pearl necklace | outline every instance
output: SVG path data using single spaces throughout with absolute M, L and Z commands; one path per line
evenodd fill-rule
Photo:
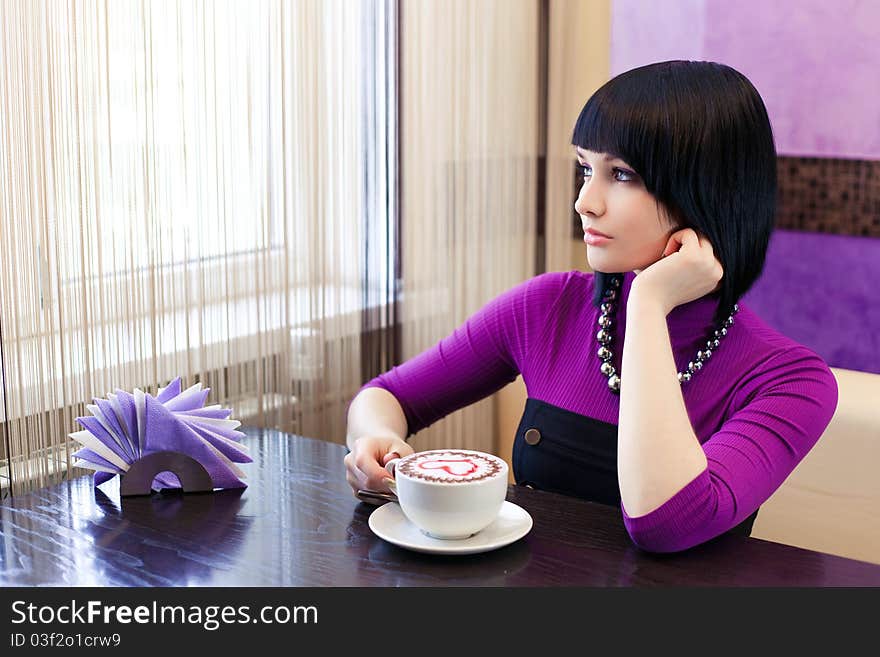
M 616 275 L 610 279 L 608 288 L 604 294 L 600 308 L 601 313 L 598 319 L 599 330 L 596 337 L 600 345 L 597 355 L 601 363 L 600 368 L 601 373 L 607 377 L 609 390 L 618 395 L 620 390 L 621 379 L 612 362 L 613 354 L 611 347 L 613 343 L 613 334 L 611 330 L 618 295 L 622 277 Z M 721 339 L 727 335 L 728 329 L 733 325 L 733 316 L 739 311 L 738 304 L 734 304 L 733 311 L 720 327 L 714 330 L 707 341 L 704 348 L 697 351 L 695 359 L 689 362 L 686 371 L 677 374 L 680 385 L 690 381 L 693 375 L 702 369 L 703 365 L 712 356 L 713 350 L 719 348 Z

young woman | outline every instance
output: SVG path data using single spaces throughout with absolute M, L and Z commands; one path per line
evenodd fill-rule
M 577 121 L 572 140 L 585 177 L 575 207 L 581 219 L 592 274 L 579 271 L 538 275 L 495 298 L 434 347 L 367 383 L 349 405 L 347 475 L 351 487 L 387 490 L 387 460 L 414 451 L 405 439 L 448 413 L 493 393 L 522 373 L 529 397 L 512 449 L 516 483 L 619 506 L 626 529 L 636 545 L 655 552 L 681 551 L 729 531 L 748 534 L 758 510 L 814 445 L 833 416 L 837 402 L 836 380 L 817 354 L 771 329 L 738 300 L 760 275 L 775 217 L 776 153 L 766 108 L 752 84 L 732 67 L 710 62 L 671 61 L 640 67 L 611 79 L 588 100 Z

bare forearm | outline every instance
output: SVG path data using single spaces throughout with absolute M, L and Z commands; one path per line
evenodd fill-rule
M 659 507 L 704 470 L 707 464 L 706 458 L 690 423 L 679 384 L 666 321 L 667 310 L 647 296 L 639 295 L 634 285 L 627 304 L 627 327 L 621 365 L 622 376 L 618 440 L 618 473 L 622 503 L 628 514 L 634 517 L 644 515 Z
M 346 443 L 351 450 L 355 441 L 363 436 L 384 437 L 395 437 L 405 441 L 408 431 L 406 419 L 401 405 L 391 393 L 381 388 L 366 388 L 357 395 L 349 406 Z

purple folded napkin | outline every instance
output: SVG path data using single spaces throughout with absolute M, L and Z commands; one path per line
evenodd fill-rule
M 232 411 L 216 405 L 204 406 L 210 390 L 198 384 L 182 391 L 179 376 L 154 396 L 137 389 L 132 393 L 119 390 L 103 399 L 95 399 L 95 404 L 86 406 L 92 416 L 76 418 L 84 430 L 69 435 L 84 447 L 74 453 L 75 466 L 95 469 L 95 484 L 100 485 L 117 474 L 124 475 L 140 458 L 160 452 L 171 452 L 184 455 L 197 461 L 209 475 L 215 489 L 245 488 L 244 473 L 234 464 L 252 462 L 245 446 L 240 443 L 243 433 L 236 430 L 241 422 L 228 419 Z M 181 484 L 173 473 L 164 473 L 155 477 L 159 487 L 175 488 Z

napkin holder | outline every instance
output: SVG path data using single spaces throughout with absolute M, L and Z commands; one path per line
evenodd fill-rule
M 141 458 L 134 462 L 126 473 L 121 476 L 120 495 L 124 497 L 129 496 L 148 495 L 152 494 L 152 484 L 156 476 L 161 473 L 169 472 L 177 476 L 184 493 L 213 491 L 213 482 L 209 473 L 197 460 L 179 452 L 164 451 L 150 454 Z
M 233 411 L 215 405 L 205 406 L 209 391 L 198 383 L 184 390 L 179 376 L 154 396 L 137 389 L 132 393 L 120 390 L 86 407 L 92 415 L 76 418 L 84 429 L 69 435 L 83 447 L 73 454 L 78 459 L 73 465 L 95 469 L 95 486 L 100 485 L 119 475 L 121 497 L 150 495 L 153 490 L 176 490 L 186 493 L 245 488 L 244 473 L 236 464 L 253 462 L 243 441 L 245 434 L 237 430 L 241 423 L 228 418 Z

